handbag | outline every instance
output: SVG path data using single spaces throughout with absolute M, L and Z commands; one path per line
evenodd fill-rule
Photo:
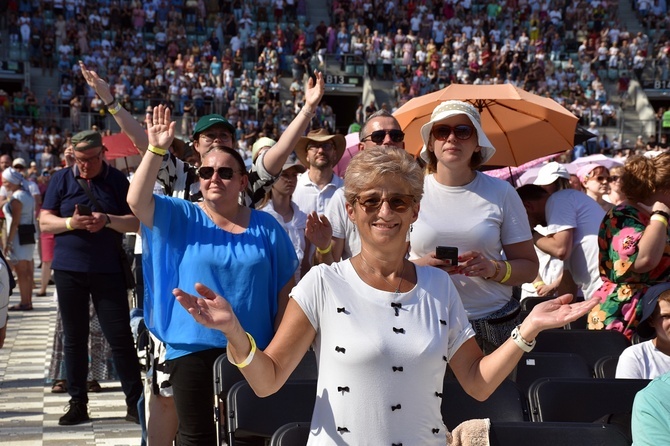
M 124 280 L 126 285 L 126 289 L 135 289 L 136 284 L 130 261 L 123 248 L 122 244 L 118 244 L 117 249 L 122 272 L 124 276 Z M 77 177 L 77 181 L 80 185 L 93 205 L 103 213 L 104 209 L 93 195 L 87 183 L 83 178 Z
M 18 232 L 18 240 L 20 245 L 27 245 L 36 243 L 35 238 L 35 233 L 36 231 L 34 223 L 28 224 L 19 224 L 17 234 Z

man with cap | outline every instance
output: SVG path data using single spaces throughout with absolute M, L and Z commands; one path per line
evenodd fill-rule
M 649 288 L 642 298 L 642 316 L 636 330 L 640 337 L 648 340 L 633 345 L 625 349 L 620 356 L 616 370 L 616 378 L 641 379 L 653 379 L 670 371 L 670 283 L 660 283 Z
M 345 259 L 357 254 L 360 250 L 360 240 L 354 224 L 349 218 L 346 212 L 346 201 L 343 188 L 339 188 L 334 194 L 327 206 L 325 214 L 326 219 L 318 219 L 321 223 L 332 228 L 331 245 L 326 236 L 320 236 L 320 241 L 314 240 L 318 249 L 316 253 L 316 261 L 328 264 Z M 379 110 L 369 116 L 359 132 L 358 150 L 363 150 L 373 147 L 380 146 L 384 148 L 397 148 L 404 149 L 404 134 L 396 118 L 386 110 Z M 311 214 L 308 221 L 309 225 L 314 225 L 319 217 L 315 214 Z M 312 230 L 316 226 L 311 226 L 309 235 L 311 236 Z
M 138 422 L 137 402 L 142 392 L 140 369 L 131 331 L 126 281 L 121 260 L 123 233 L 137 231 L 139 226 L 126 201 L 129 184 L 124 174 L 104 161 L 104 148 L 101 135 L 97 131 L 88 130 L 76 134 L 71 138 L 75 164 L 72 168 L 61 169 L 53 175 L 40 213 L 40 227 L 43 232 L 56 234 L 53 267 L 64 334 L 64 347 L 68 393 L 71 397 L 68 412 L 59 419 L 59 425 L 74 425 L 89 421 L 87 388 L 89 317 L 89 299 L 93 301 L 104 334 L 112 348 L 114 363 L 126 397 L 127 411 L 126 420 Z
M 585 299 L 589 299 L 602 283 L 598 267 L 598 231 L 605 212 L 596 202 L 585 194 L 570 188 L 562 189 L 550 194 L 541 186 L 536 184 L 519 187 L 517 191 L 526 209 L 531 227 L 539 225 L 546 227 L 545 236 L 534 230 L 533 237 L 536 246 L 544 252 L 563 261 L 564 265 L 563 277 L 557 290 L 557 294 L 571 293 L 576 296 L 577 286 L 581 287 Z M 568 179 L 560 177 L 569 184 Z

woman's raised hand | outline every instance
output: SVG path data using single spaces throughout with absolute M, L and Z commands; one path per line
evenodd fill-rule
M 571 294 L 564 294 L 554 299 L 550 299 L 535 306 L 531 311 L 524 321 L 524 325 L 528 322 L 530 322 L 533 335 L 537 335 L 541 331 L 554 328 L 560 328 L 586 314 L 600 302 L 598 298 L 593 298 L 580 302 L 572 303 L 573 297 Z
M 167 150 L 171 145 L 174 138 L 176 123 L 171 120 L 171 113 L 169 108 L 161 104 L 153 108 L 153 113 L 148 112 L 146 115 L 146 121 L 148 138 L 149 144 L 155 147 Z
M 234 328 L 239 323 L 228 301 L 216 294 L 208 287 L 200 283 L 195 283 L 195 290 L 203 297 L 197 297 L 182 290 L 177 288 L 173 289 L 173 294 L 181 305 L 186 309 L 197 322 L 209 328 L 217 329 L 225 333 Z
M 79 61 L 79 65 L 83 76 L 89 86 L 95 90 L 95 91 L 105 104 L 109 104 L 114 101 L 114 97 L 111 92 L 109 84 L 104 80 L 94 71 L 87 69 L 83 61 Z
M 324 78 L 322 73 L 314 69 L 314 78 L 310 77 L 308 83 L 305 93 L 305 104 L 309 106 L 314 110 L 321 100 L 325 90 L 325 83 Z

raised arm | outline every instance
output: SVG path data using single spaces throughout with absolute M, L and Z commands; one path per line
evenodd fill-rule
M 484 356 L 473 337 L 465 342 L 456 352 L 451 359 L 449 364 L 464 390 L 475 399 L 482 401 L 488 398 L 516 366 L 524 352 L 511 337 L 491 354 Z M 520 343 L 533 343 L 540 332 L 548 329 L 561 327 L 587 313 L 599 303 L 599 299 L 595 298 L 577 303 L 571 303 L 572 295 L 566 294 L 557 298 L 549 300 L 535 306 L 519 327 Z
M 181 305 L 193 316 L 196 321 L 208 327 L 222 331 L 228 340 L 227 351 L 228 357 L 235 363 L 250 362 L 247 366 L 241 367 L 241 371 L 257 395 L 263 397 L 278 391 L 299 363 L 316 336 L 316 332 L 300 307 L 293 299 L 289 300 L 280 325 L 270 344 L 264 351 L 256 350 L 247 334 L 227 301 L 199 282 L 195 288 L 202 298 L 187 293 L 177 288 L 173 292 Z
M 146 150 L 130 185 L 127 200 L 130 207 L 139 220 L 148 227 L 152 229 L 155 204 L 153 193 L 153 189 L 163 158 L 174 137 L 175 122 L 171 121 L 171 114 L 169 108 L 160 105 L 153 108 L 153 114 L 147 112 L 146 119 L 148 127 L 148 139 L 151 150 Z
M 268 173 L 274 176 L 279 175 L 286 160 L 294 148 L 300 138 L 308 127 L 315 114 L 315 110 L 323 95 L 325 87 L 325 82 L 322 73 L 315 71 L 315 78 L 310 77 L 305 95 L 305 104 L 301 110 L 291 122 L 284 133 L 280 137 L 276 144 L 266 152 L 263 158 L 263 164 Z
M 139 150 L 142 155 L 146 152 L 148 145 L 148 137 L 142 125 L 123 107 L 119 105 L 117 113 L 109 112 L 113 117 L 122 130 Z M 94 71 L 87 69 L 83 62 L 79 61 L 82 74 L 89 86 L 92 87 L 105 104 L 111 104 L 116 102 L 114 97 L 111 92 L 109 84 L 104 80 Z M 113 104 L 110 108 L 114 108 Z

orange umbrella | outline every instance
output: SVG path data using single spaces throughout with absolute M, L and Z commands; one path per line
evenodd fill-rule
M 490 85 L 453 84 L 441 90 L 411 99 L 393 113 L 399 122 L 405 133 L 405 149 L 417 157 L 423 144 L 420 133 L 421 126 L 428 122 L 435 107 L 443 101 L 452 100 L 466 101 L 474 105 L 480 111 L 484 131 L 496 149 L 496 154 L 485 164 L 501 166 L 517 166 L 540 157 L 572 149 L 578 118 L 552 99 L 532 94 L 510 84 Z

